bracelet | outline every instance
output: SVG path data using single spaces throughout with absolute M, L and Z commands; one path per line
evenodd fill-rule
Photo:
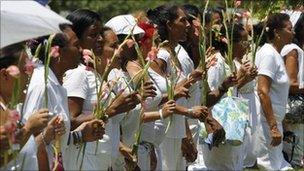
M 79 146 L 82 144 L 83 140 L 82 136 L 82 132 L 80 131 L 74 131 L 72 132 L 73 140 L 74 145 Z
M 162 109 L 159 110 L 160 119 L 163 120 L 164 120 L 163 116 Z
M 188 114 L 191 115 L 192 118 L 193 113 L 193 109 L 191 108 L 189 109 L 187 109 Z
M 43 132 L 42 130 L 41 134 L 42 140 L 45 146 L 49 145 L 48 144 L 45 140 L 44 130 Z

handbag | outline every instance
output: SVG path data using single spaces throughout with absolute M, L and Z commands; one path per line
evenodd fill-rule
M 304 95 L 296 94 L 298 95 L 290 95 L 288 99 L 287 108 L 286 119 L 288 122 L 295 123 L 304 123 Z

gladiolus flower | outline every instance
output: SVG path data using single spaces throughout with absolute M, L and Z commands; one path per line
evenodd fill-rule
M 83 55 L 84 62 L 88 65 L 90 63 L 94 63 L 93 58 L 92 60 L 91 56 L 85 55 L 84 57 Z
M 16 123 L 11 121 L 7 121 L 4 125 L 5 130 L 9 133 L 14 133 L 12 132 L 16 131 L 17 127 L 17 124 Z
M 247 11 L 243 13 L 243 16 L 246 18 L 250 18 L 251 17 L 251 13 L 248 11 Z
M 19 112 L 16 110 L 12 110 L 10 111 L 8 117 L 9 115 L 9 120 L 17 122 L 20 118 Z
M 221 40 L 221 42 L 228 44 L 228 40 L 224 37 L 223 37 L 219 40 Z
M 6 70 L 8 73 L 8 74 L 15 78 L 18 78 L 20 75 L 20 71 L 18 67 L 14 65 L 9 66 Z
M 241 1 L 240 0 L 236 0 L 238 1 L 235 1 L 235 6 L 236 8 L 240 6 L 241 5 Z
M 148 60 L 152 61 L 156 59 L 157 57 L 158 51 L 159 49 L 155 47 L 152 47 L 150 51 L 148 52 L 146 60 Z
M 85 56 L 92 56 L 93 54 L 91 53 L 93 52 L 87 49 L 84 49 L 82 53 L 84 57 Z
M 36 65 L 33 61 L 28 58 L 26 58 L 26 62 L 24 68 L 25 68 L 25 72 L 27 75 L 31 75 L 32 74 L 34 69 L 36 66 Z
M 55 58 L 59 57 L 60 53 L 59 55 L 59 46 L 54 46 L 50 48 L 52 49 L 51 50 L 50 55 Z
M 195 20 L 193 20 L 192 23 L 194 27 L 194 33 L 197 37 L 198 36 L 200 35 L 200 26 L 201 26 L 199 21 Z

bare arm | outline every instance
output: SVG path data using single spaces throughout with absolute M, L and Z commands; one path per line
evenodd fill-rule
M 298 54 L 296 50 L 293 50 L 287 54 L 285 58 L 285 60 L 286 70 L 289 77 L 290 83 L 290 94 L 296 94 L 301 93 L 299 94 L 304 94 L 304 89 L 299 89 L 299 84 L 297 78 L 298 73 L 299 69 L 298 60 L 297 61 L 298 55 Z
M 277 124 L 274 113 L 273 112 L 272 103 L 269 94 L 272 81 L 268 76 L 263 75 L 259 75 L 258 78 L 258 85 L 257 89 L 259 98 L 260 98 L 260 102 L 262 107 L 263 112 L 270 129 L 270 133 L 272 137 L 272 140 L 271 145 L 276 146 L 280 144 L 281 143 L 282 135 L 278 129 L 277 126 Z
M 89 121 L 95 118 L 94 117 L 92 114 L 82 114 L 82 110 L 84 101 L 84 99 L 77 97 L 68 97 L 68 103 L 70 115 L 71 121 L 71 130 L 73 130 L 79 126 L 84 122 Z

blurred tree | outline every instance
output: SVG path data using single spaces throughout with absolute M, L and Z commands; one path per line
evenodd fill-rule
M 85 8 L 90 9 L 99 13 L 103 22 L 105 22 L 114 16 L 121 14 L 125 14 L 134 12 L 140 10 L 146 11 L 150 8 L 154 8 L 160 5 L 168 3 L 180 5 L 188 3 L 195 5 L 202 9 L 206 1 L 207 0 L 51 0 L 49 6 L 55 11 L 63 15 L 66 15 L 70 12 L 80 8 Z M 300 5 L 303 5 L 303 1 L 295 0 L 242 0 L 242 4 L 241 7 L 248 9 L 250 8 L 252 2 L 253 6 L 254 16 L 261 19 L 265 17 L 266 12 L 270 7 L 272 12 L 276 12 L 280 11 L 284 7 L 296 7 Z M 210 0 L 209 7 L 221 6 L 225 6 L 225 0 Z M 228 0 L 230 5 L 233 5 L 233 0 Z

